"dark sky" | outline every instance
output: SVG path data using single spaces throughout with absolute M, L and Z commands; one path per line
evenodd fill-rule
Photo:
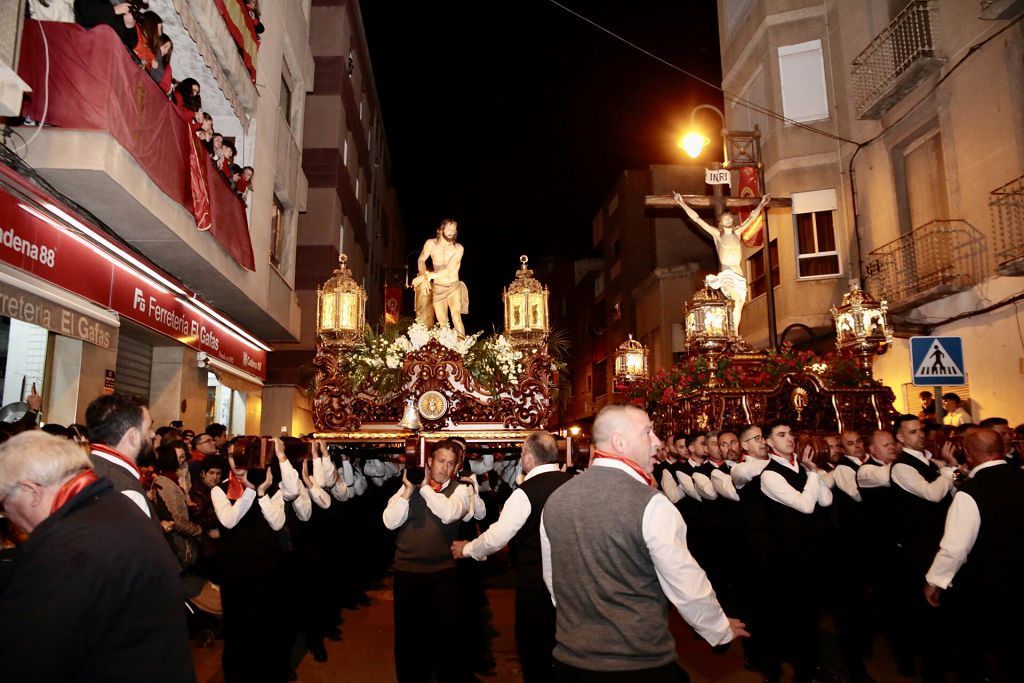
M 513 278 L 519 255 L 583 257 L 591 255 L 590 224 L 619 173 L 631 167 L 684 161 L 674 143 L 695 105 L 705 102 L 721 105 L 721 94 L 659 63 L 544 0 L 406 2 L 395 0 L 360 0 L 409 250 L 418 249 L 445 215 L 457 219 L 466 251 L 461 274 L 470 291 L 471 304 L 467 330 L 501 328 L 500 289 Z M 715 1 L 709 0 L 561 0 L 566 5 L 667 60 L 716 84 L 721 82 Z

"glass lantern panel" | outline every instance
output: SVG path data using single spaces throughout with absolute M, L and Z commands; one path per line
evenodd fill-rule
M 704 316 L 704 330 L 710 336 L 723 336 L 725 333 L 725 324 L 726 312 L 724 308 L 714 307 L 705 309 Z
M 629 352 L 625 357 L 627 373 L 631 375 L 640 375 L 643 371 L 643 354 L 638 352 Z
M 837 333 L 840 341 L 844 342 L 856 339 L 856 331 L 855 322 L 852 314 L 848 312 L 844 312 L 839 314 L 837 318 Z
M 336 317 L 337 305 L 335 292 L 323 292 L 321 296 L 321 316 L 320 325 L 322 330 L 332 330 L 336 328 Z
M 351 331 L 355 330 L 358 325 L 357 317 L 358 307 L 358 294 L 350 292 L 338 293 L 339 303 L 339 311 L 337 328 L 342 330 Z
M 529 307 L 529 328 L 535 330 L 542 329 L 544 324 L 544 306 L 543 295 L 540 293 L 531 293 L 528 295 Z
M 527 327 L 526 304 L 526 295 L 514 294 L 509 296 L 509 328 L 513 331 L 524 331 Z

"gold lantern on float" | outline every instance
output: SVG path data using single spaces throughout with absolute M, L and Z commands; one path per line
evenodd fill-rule
M 524 255 L 520 257 L 521 266 L 516 274 L 516 278 L 503 292 L 505 334 L 516 348 L 541 346 L 546 340 L 549 332 L 548 289 L 533 277 L 533 271 L 527 267 L 528 257 Z
M 614 360 L 614 378 L 616 384 L 628 384 L 635 381 L 645 380 L 649 377 L 648 360 L 648 349 L 630 335 L 628 339 L 616 349 Z
M 367 296 L 365 291 L 352 277 L 352 273 L 347 267 L 347 256 L 343 253 L 339 257 L 339 264 L 330 278 L 318 289 L 317 332 L 318 339 L 323 346 L 342 350 L 354 348 L 363 342 L 365 331 L 365 308 Z
M 841 351 L 850 351 L 856 354 L 862 373 L 862 384 L 869 384 L 872 380 L 873 355 L 882 352 L 892 343 L 893 331 L 888 321 L 886 300 L 876 301 L 861 289 L 858 280 L 851 280 L 850 290 L 844 295 L 840 307 L 831 307 L 831 313 L 834 319 L 836 331 L 836 347 Z
M 709 287 L 705 287 L 695 293 L 690 303 L 685 309 L 684 319 L 687 349 L 691 355 L 701 354 L 707 357 L 709 372 L 709 386 L 720 386 L 722 381 L 718 374 L 719 359 L 723 353 L 735 339 L 733 332 L 733 312 L 734 302 L 719 289 Z
M 734 302 L 718 289 L 705 287 L 695 293 L 689 305 L 685 307 L 685 329 L 687 349 L 691 352 L 722 352 L 733 339 L 733 310 Z

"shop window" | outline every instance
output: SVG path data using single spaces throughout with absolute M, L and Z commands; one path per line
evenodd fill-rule
M 208 423 L 217 422 L 226 426 L 229 434 L 246 434 L 246 393 L 229 387 L 220 383 L 215 373 L 211 372 L 208 375 L 208 404 L 207 409 Z
M 766 282 L 762 254 L 763 248 L 747 258 L 748 281 L 750 289 L 749 299 L 753 299 L 766 293 Z M 780 275 L 777 240 L 773 239 L 770 244 L 769 256 L 771 264 L 771 274 L 774 287 L 778 287 L 780 283 Z
M 3 394 L 2 402 L 3 406 L 22 401 L 30 392 L 34 383 L 39 394 L 44 392 L 44 377 L 47 364 L 49 331 L 44 328 L 15 319 L 0 317 L 0 373 L 0 384 Z

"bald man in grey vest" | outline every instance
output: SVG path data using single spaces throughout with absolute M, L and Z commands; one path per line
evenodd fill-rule
M 726 617 L 706 576 L 686 547 L 686 524 L 672 503 L 652 485 L 653 458 L 660 444 L 646 412 L 630 404 L 613 404 L 601 410 L 592 428 L 596 451 L 589 469 L 556 490 L 547 500 L 542 517 L 541 536 L 544 579 L 556 608 L 555 665 L 559 681 L 575 683 L 657 683 L 689 680 L 677 661 L 675 644 L 668 627 L 668 603 L 710 644 L 717 647 L 747 634 L 743 622 Z

